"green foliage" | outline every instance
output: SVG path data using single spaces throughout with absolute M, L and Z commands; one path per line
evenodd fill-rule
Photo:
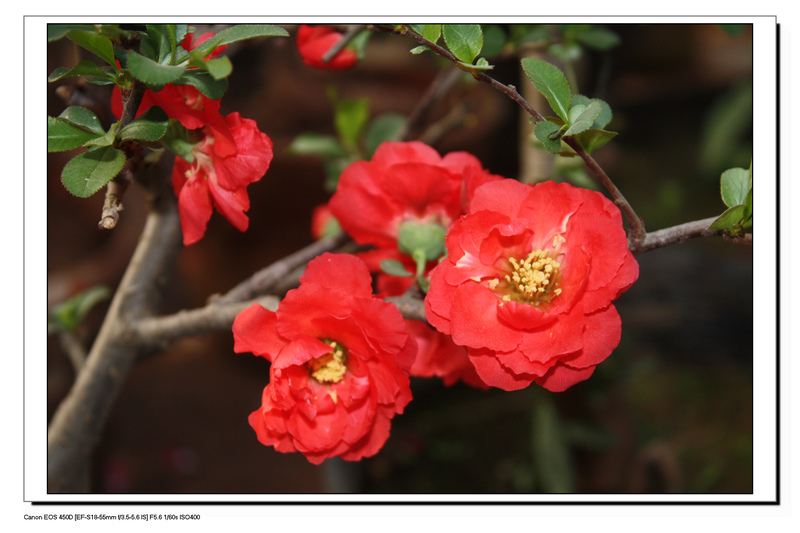
M 242 24 L 233 26 L 218 33 L 211 39 L 200 44 L 195 48 L 204 51 L 212 51 L 216 46 L 225 45 L 244 40 L 262 37 L 288 37 L 289 33 L 284 29 L 280 27 L 272 25 L 252 25 Z
M 103 146 L 88 151 L 73 158 L 63 168 L 61 178 L 63 183 L 67 190 L 76 196 L 84 198 L 91 196 L 117 175 L 123 168 L 126 158 L 123 152 L 111 146 Z
M 150 86 L 162 85 L 173 82 L 179 79 L 186 70 L 187 66 L 177 65 L 172 65 L 168 63 L 162 63 L 144 56 L 134 51 L 128 51 L 128 63 L 127 67 L 135 78 Z
M 700 148 L 699 165 L 701 172 L 710 175 L 714 175 L 726 168 L 745 165 L 752 157 L 753 83 L 748 79 L 727 91 L 712 104 L 703 121 L 702 143 Z
M 521 62 L 524 71 L 537 89 L 546 99 L 555 113 L 565 122 L 569 122 L 569 113 L 572 95 L 566 77 L 556 66 L 542 60 L 534 58 L 524 58 Z
M 594 101 L 587 106 L 582 104 L 574 105 L 570 110 L 569 116 L 570 120 L 570 125 L 563 135 L 576 135 L 589 129 L 600 115 L 602 111 L 601 103 Z
M 114 48 L 110 38 L 95 32 L 78 30 L 66 32 L 65 36 L 70 40 L 79 46 L 95 54 L 113 68 L 117 70 L 114 54 Z
M 98 136 L 97 135 L 83 130 L 60 118 L 48 117 L 48 152 L 58 152 L 70 150 L 80 147 L 86 142 Z
M 359 148 L 359 143 L 363 131 L 369 118 L 369 101 L 366 97 L 357 99 L 343 99 L 334 101 L 334 124 L 343 147 L 350 152 L 357 152 Z
M 205 96 L 213 100 L 218 100 L 222 98 L 228 87 L 228 83 L 227 79 L 214 79 L 212 75 L 205 71 L 197 70 L 188 70 L 180 78 L 172 84 L 177 85 L 190 85 L 196 88 Z
M 295 155 L 315 156 L 325 158 L 334 158 L 345 157 L 346 153 L 336 137 L 329 135 L 325 135 L 312 132 L 307 132 L 297 136 L 288 147 L 288 153 Z
M 534 466 L 539 487 L 545 492 L 552 493 L 574 493 L 574 470 L 569 446 L 556 407 L 550 398 L 542 394 L 533 409 L 531 442 Z
M 562 131 L 561 126 L 549 121 L 542 121 L 537 123 L 534 129 L 534 133 L 536 137 L 544 146 L 548 151 L 554 154 L 558 154 L 561 150 L 560 132 Z
M 164 111 L 160 108 L 156 106 L 152 106 L 142 115 L 123 128 L 119 133 L 119 141 L 132 140 L 147 141 L 152 142 L 157 141 L 165 135 L 169 123 L 169 119 Z
M 82 322 L 94 306 L 110 297 L 110 292 L 108 288 L 101 285 L 96 285 L 82 292 L 62 303 L 54 306 L 49 310 L 48 317 L 48 335 L 61 332 L 75 332 Z
M 366 158 L 371 158 L 378 146 L 384 142 L 397 140 L 407 122 L 406 116 L 396 114 L 388 113 L 377 116 L 373 119 L 366 130 L 364 138 L 364 149 Z
M 752 227 L 752 163 L 750 169 L 746 170 L 742 168 L 731 168 L 722 173 L 720 181 L 720 191 L 723 202 L 728 208 L 708 228 L 715 230 L 724 230 L 735 236 L 740 236 L 745 229 Z
M 409 272 L 401 262 L 396 260 L 385 260 L 380 263 L 380 267 L 383 272 L 389 275 L 399 277 L 411 277 L 414 275 L 410 272 Z
M 472 64 L 477 57 L 483 47 L 483 33 L 480 25 L 460 25 L 446 24 L 442 26 L 442 35 L 448 48 L 456 58 L 465 63 Z
M 54 70 L 48 78 L 48 82 L 56 81 L 65 77 L 74 76 L 85 76 L 87 82 L 99 85 L 106 85 L 116 83 L 118 78 L 116 70 L 106 66 L 102 67 L 91 61 L 85 59 L 72 68 L 60 67 Z

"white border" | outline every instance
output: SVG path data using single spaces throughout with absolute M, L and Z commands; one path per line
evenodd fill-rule
M 46 340 L 44 320 L 46 313 L 46 288 L 41 281 L 46 279 L 46 222 L 37 208 L 46 194 L 45 182 L 37 177 L 46 175 L 46 133 L 43 108 L 46 101 L 46 26 L 48 22 L 71 22 L 75 19 L 29 17 L 24 20 L 25 88 L 25 338 L 25 472 L 24 497 L 26 501 L 53 502 L 264 502 L 557 502 L 767 502 L 776 500 L 775 361 L 777 342 L 775 338 L 776 302 L 774 292 L 763 288 L 771 287 L 775 268 L 775 184 L 769 177 L 778 175 L 773 142 L 754 145 L 754 163 L 756 182 L 754 201 L 759 220 L 754 247 L 754 266 L 756 282 L 754 328 L 754 346 L 758 347 L 754 370 L 754 493 L 750 495 L 521 495 L 268 495 L 48 495 L 46 488 L 46 441 L 45 412 Z M 776 42 L 775 19 L 770 17 L 725 17 L 724 23 L 754 23 L 754 132 L 766 132 L 770 139 L 774 131 Z M 720 17 L 599 17 L 592 20 L 604 23 L 711 23 L 720 21 Z M 253 17 L 208 17 L 209 21 L 286 24 L 298 21 L 298 17 L 279 17 L 257 20 Z M 352 22 L 353 16 L 303 19 L 303 22 Z M 536 23 L 534 18 L 509 17 L 493 19 L 497 22 Z M 118 22 L 118 17 L 85 17 L 80 22 Z M 441 18 L 419 17 L 400 17 L 405 22 L 430 22 Z M 125 23 L 153 21 L 154 17 L 125 17 Z M 157 18 L 157 22 L 187 22 L 187 17 Z M 548 17 L 548 23 L 575 22 L 574 18 Z M 370 17 L 370 22 L 394 22 L 399 18 Z M 191 22 L 201 23 L 204 17 L 191 17 Z M 487 17 L 475 17 L 475 21 L 485 21 Z

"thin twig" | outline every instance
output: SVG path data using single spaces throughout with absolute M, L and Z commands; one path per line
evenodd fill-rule
M 224 295 L 213 297 L 209 300 L 215 305 L 221 305 L 244 301 L 255 297 L 268 291 L 279 281 L 295 269 L 321 254 L 335 249 L 343 244 L 348 239 L 344 234 L 336 237 L 328 237 L 318 240 L 302 249 L 271 264 L 239 284 Z
M 87 354 L 85 347 L 79 338 L 74 332 L 66 331 L 59 334 L 59 340 L 62 348 L 65 352 L 73 368 L 75 375 L 78 375 L 85 362 Z
M 321 58 L 323 63 L 328 63 L 349 44 L 356 35 L 365 29 L 366 25 L 350 25 L 342 36 Z
M 418 129 L 425 120 L 432 107 L 443 98 L 452 87 L 461 77 L 464 73 L 454 65 L 447 69 L 440 70 L 423 95 L 415 108 L 411 113 L 405 125 L 397 137 L 401 141 L 406 141 L 414 131 Z
M 645 237 L 637 243 L 629 243 L 629 248 L 633 254 L 637 254 L 654 249 L 684 242 L 693 238 L 701 237 L 722 236 L 731 241 L 740 244 L 752 244 L 752 234 L 745 234 L 739 237 L 730 237 L 728 233 L 723 230 L 709 230 L 708 227 L 715 221 L 717 217 L 711 217 L 704 219 L 694 221 L 647 233 Z
M 113 229 L 116 225 L 119 219 L 120 213 L 124 209 L 121 200 L 132 178 L 130 170 L 126 167 L 121 173 L 107 184 L 106 189 L 101 219 L 98 223 L 98 227 L 102 229 Z

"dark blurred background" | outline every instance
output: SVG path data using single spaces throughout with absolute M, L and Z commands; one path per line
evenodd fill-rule
M 93 464 L 92 491 L 118 493 L 514 493 L 559 492 L 602 493 L 750 493 L 753 481 L 752 438 L 753 291 L 752 248 L 709 238 L 639 254 L 640 278 L 616 303 L 624 324 L 620 346 L 589 380 L 557 395 L 534 386 L 521 392 L 479 391 L 460 384 L 447 388 L 435 380 L 412 380 L 414 400 L 393 422 L 391 437 L 379 455 L 355 464 L 334 460 L 314 467 L 301 454 L 280 454 L 259 444 L 247 422 L 268 379 L 268 361 L 234 351 L 230 332 L 185 339 L 135 365 L 111 415 Z M 620 41 L 608 51 L 586 49 L 574 65 L 582 94 L 607 100 L 615 114 L 609 128 L 620 135 L 594 155 L 652 230 L 722 213 L 718 176 L 725 168 L 750 166 L 752 135 L 752 41 L 749 27 L 734 36 L 715 25 L 630 25 L 607 26 Z M 275 157 L 265 178 L 248 188 L 252 204 L 249 231 L 240 233 L 215 211 L 203 240 L 183 250 L 162 307 L 163 314 L 204 305 L 209 295 L 225 292 L 257 270 L 311 242 L 311 209 L 328 199 L 321 160 L 287 154 L 287 148 L 300 132 L 334 133 L 329 86 L 342 98 L 369 98 L 371 114 L 411 112 L 443 63 L 429 54 L 411 55 L 414 42 L 398 36 L 373 34 L 361 63 L 345 72 L 318 71 L 302 64 L 294 43 L 294 27 L 287 27 L 293 37 L 250 40 L 229 49 L 234 68 L 221 110 L 254 119 L 274 143 Z M 69 154 L 48 154 L 48 301 L 52 305 L 98 283 L 116 287 L 144 223 L 145 197 L 136 185 L 128 189 L 119 226 L 110 232 L 96 229 L 104 197 L 72 198 L 58 176 Z M 464 149 L 478 157 L 490 172 L 520 178 L 526 150 L 519 107 L 486 85 L 467 81 L 456 86 L 431 112 L 430 121 L 442 118 L 459 102 L 466 104 L 466 119 L 435 142 L 440 153 Z M 68 391 L 75 374 L 56 336 L 48 342 L 48 417 Z M 83 58 L 67 40 L 50 44 L 48 72 Z M 518 59 L 498 59 L 492 77 L 521 88 L 530 82 L 519 77 Z M 107 307 L 107 301 L 91 311 L 80 334 L 89 346 Z M 66 107 L 55 88 L 77 81 L 72 77 L 49 85 L 48 115 L 57 116 Z M 553 172 L 588 186 L 577 170 L 558 167 Z

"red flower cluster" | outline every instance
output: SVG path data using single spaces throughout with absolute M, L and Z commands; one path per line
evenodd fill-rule
M 548 182 L 530 186 L 509 179 L 484 185 L 476 190 L 467 215 L 453 224 L 447 237 L 448 256 L 432 272 L 430 290 L 425 299 L 426 317 L 439 331 L 451 335 L 455 343 L 467 347 L 469 356 L 480 378 L 487 384 L 507 390 L 523 389 L 534 381 L 551 391 L 562 391 L 579 381 L 585 380 L 619 343 L 622 324 L 612 302 L 638 278 L 638 264 L 628 249 L 620 212 L 611 202 L 599 193 L 563 184 Z
M 189 246 L 203 237 L 214 206 L 241 232 L 247 229 L 249 220 L 245 212 L 250 208 L 246 186 L 258 180 L 266 173 L 273 156 L 271 139 L 257 128 L 255 121 L 241 117 L 236 112 L 223 118 L 220 112 L 220 101 L 208 98 L 193 86 L 167 84 L 159 91 L 146 90 L 136 116 L 153 106 L 161 107 L 169 117 L 180 122 L 185 129 L 199 131 L 203 138 L 192 148 L 192 161 L 176 156 L 172 176 L 173 187 L 177 197 L 184 244 Z M 122 102 L 119 90 L 116 86 L 111 108 L 119 117 L 122 112 Z M 212 36 L 208 33 L 201 36 L 194 45 L 189 33 L 181 44 L 188 50 Z M 215 56 L 227 47 L 219 46 L 208 58 Z
M 335 70 L 340 70 L 352 67 L 358 60 L 357 54 L 352 50 L 346 48 L 335 55 L 331 60 L 326 63 L 322 59 L 326 52 L 336 44 L 343 37 L 341 33 L 328 26 L 315 26 L 301 25 L 297 32 L 297 46 L 302 59 L 305 64 L 317 68 Z
M 396 307 L 373 296 L 370 275 L 364 263 L 352 255 L 326 253 L 309 263 L 297 289 L 290 290 L 275 313 L 255 304 L 238 315 L 233 325 L 236 352 L 251 352 L 271 361 L 270 382 L 263 391 L 261 408 L 250 414 L 249 421 L 261 442 L 281 452 L 301 451 L 314 465 L 335 456 L 351 461 L 376 454 L 389 436 L 391 418 L 400 413 L 411 399 L 407 369 L 416 353 L 416 342 L 406 332 L 401 315 Z

